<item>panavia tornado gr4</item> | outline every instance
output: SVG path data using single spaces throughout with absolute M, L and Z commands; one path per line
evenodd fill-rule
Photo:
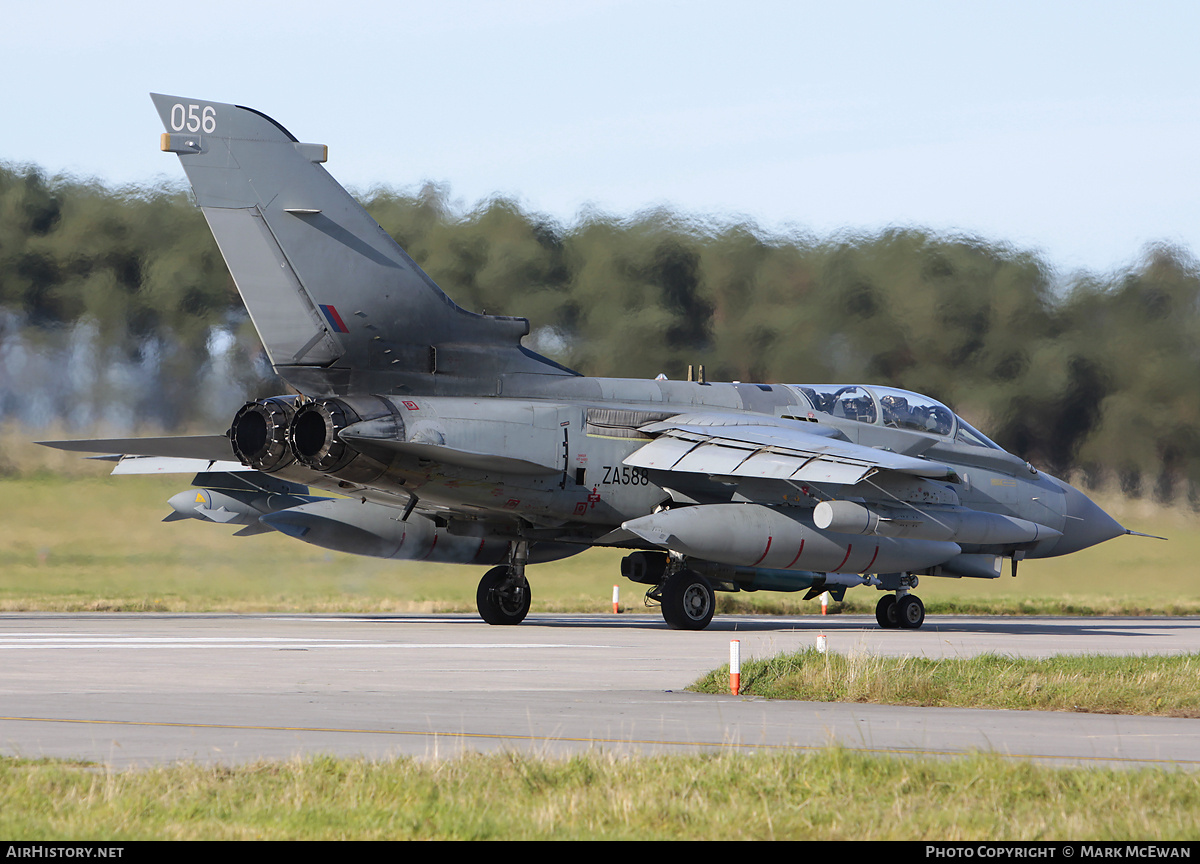
M 876 608 L 881 627 L 919 628 L 926 613 L 914 591 L 921 576 L 997 578 L 1004 562 L 1069 554 L 1128 532 L 1079 491 L 1006 452 L 941 403 L 916 393 L 866 385 L 802 385 L 587 378 L 521 346 L 527 320 L 470 313 L 456 305 L 325 170 L 326 147 L 300 141 L 264 113 L 235 105 L 153 95 L 163 125 L 161 149 L 177 155 L 275 370 L 298 393 L 249 402 L 232 417 L 227 434 L 200 437 L 57 442 L 64 449 L 122 455 L 115 473 L 195 469 L 194 489 L 173 497 L 171 519 L 194 518 L 242 526 L 239 535 L 274 531 L 333 550 L 389 558 L 487 565 L 477 590 L 478 612 L 490 624 L 518 624 L 531 608 L 527 566 L 601 546 L 627 548 L 621 574 L 647 587 L 670 628 L 699 630 L 713 619 L 716 591 L 828 592 L 838 600 L 854 585 L 885 591 Z

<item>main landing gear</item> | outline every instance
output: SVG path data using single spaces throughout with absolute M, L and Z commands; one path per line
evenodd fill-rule
M 714 589 L 703 575 L 687 569 L 681 569 L 667 576 L 657 591 L 663 617 L 669 628 L 680 630 L 704 630 L 713 618 L 716 602 Z
M 715 592 L 707 578 L 694 570 L 687 569 L 683 556 L 658 552 L 636 551 L 621 560 L 621 575 L 634 582 L 651 586 L 645 597 L 659 603 L 664 620 L 671 629 L 696 631 L 705 629 L 712 620 L 716 605 Z
M 479 583 L 477 591 L 477 610 L 486 623 L 494 625 L 515 625 L 521 623 L 530 609 L 531 597 L 529 585 L 524 573 L 528 555 L 528 542 L 520 541 L 513 544 L 509 564 L 495 567 L 487 571 Z
M 876 618 L 881 627 L 887 629 L 917 629 L 921 627 L 925 618 L 925 611 L 922 601 L 915 595 L 906 593 L 895 595 L 888 594 L 879 599 L 876 609 Z

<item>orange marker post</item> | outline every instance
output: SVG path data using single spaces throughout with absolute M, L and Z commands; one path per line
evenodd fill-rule
M 739 695 L 740 689 L 740 640 L 732 640 L 730 644 L 730 689 L 732 695 Z
M 822 615 L 827 615 L 829 595 L 828 591 L 821 594 L 821 611 Z
M 612 608 L 613 614 L 619 614 L 619 585 L 613 585 L 612 602 Z

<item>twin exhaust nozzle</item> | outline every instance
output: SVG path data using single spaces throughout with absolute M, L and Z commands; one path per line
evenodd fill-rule
M 236 414 L 227 433 L 235 455 L 242 464 L 265 473 L 275 473 L 295 463 L 324 474 L 335 473 L 348 465 L 359 454 L 340 440 L 338 433 L 361 419 L 357 412 L 343 401 L 336 399 L 309 400 L 296 405 L 296 397 L 283 396 L 248 402 Z

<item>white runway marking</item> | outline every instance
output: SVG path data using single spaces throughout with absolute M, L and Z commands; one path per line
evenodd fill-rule
M 276 637 L 146 637 L 111 634 L 104 637 L 38 633 L 34 634 L 11 634 L 0 638 L 0 650 L 41 649 L 104 648 L 273 648 L 279 647 L 424 649 L 545 650 L 569 648 L 608 649 L 614 646 L 558 643 L 434 643 L 333 639 L 315 639 Z

